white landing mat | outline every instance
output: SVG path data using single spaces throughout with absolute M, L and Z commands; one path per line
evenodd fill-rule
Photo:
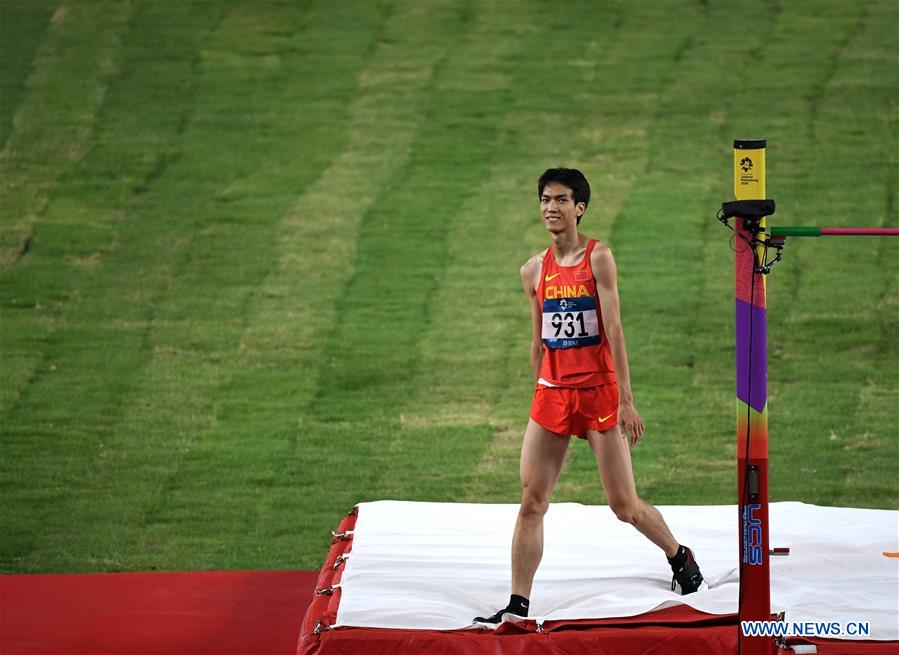
M 490 614 L 506 604 L 510 591 L 510 549 L 518 505 L 505 505 L 382 501 L 359 504 L 352 548 L 341 580 L 342 594 L 335 626 L 447 630 L 469 628 L 473 616 Z M 679 542 L 691 547 L 711 589 L 684 597 L 670 590 L 671 572 L 662 552 L 632 527 L 617 520 L 608 507 L 553 503 L 546 517 L 544 556 L 533 586 L 530 617 L 549 621 L 632 616 L 682 603 L 709 614 L 734 614 L 738 608 L 737 506 L 658 506 Z M 791 555 L 771 558 L 772 612 L 786 611 L 787 621 L 870 621 L 870 639 L 899 640 L 899 560 L 882 554 L 899 550 L 899 511 L 821 507 L 795 502 L 771 503 L 771 547 L 790 547 Z

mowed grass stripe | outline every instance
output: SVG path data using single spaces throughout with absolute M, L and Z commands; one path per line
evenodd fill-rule
M 397 171 L 377 202 L 367 212 L 360 227 L 355 270 L 342 293 L 333 300 L 338 311 L 326 346 L 315 403 L 308 409 L 310 418 L 329 421 L 400 418 L 388 409 L 408 394 L 410 371 L 414 370 L 421 332 L 428 327 L 429 296 L 443 272 L 447 224 L 461 202 L 460 190 L 470 186 L 483 168 L 494 135 L 490 123 L 472 120 L 472 115 L 494 114 L 503 104 L 494 94 L 478 94 L 460 89 L 441 90 L 438 85 L 460 73 L 450 68 L 450 62 L 464 60 L 463 43 L 480 7 L 458 4 L 446 28 L 456 42 L 450 43 L 427 91 L 422 122 L 404 169 Z
M 71 2 L 57 9 L 38 49 L 33 68 L 26 82 L 26 91 L 13 122 L 13 130 L 0 153 L 0 206 L 4 215 L 0 231 L 0 269 L 11 266 L 27 251 L 31 237 L 31 223 L 42 213 L 60 176 L 82 157 L 88 149 L 97 111 L 102 103 L 110 75 L 114 72 L 133 8 L 132 4 L 117 2 L 89 4 Z
M 241 340 L 241 355 L 247 362 L 273 360 L 279 362 L 284 383 L 292 385 L 291 416 L 311 402 L 316 391 L 319 357 L 334 323 L 335 308 L 332 301 L 352 275 L 355 265 L 358 230 L 362 218 L 407 163 L 412 141 L 423 120 L 420 113 L 423 92 L 450 44 L 430 36 L 453 10 L 446 2 L 440 9 L 423 13 L 410 4 L 401 4 L 388 15 L 380 32 L 393 36 L 379 39 L 357 81 L 357 94 L 349 111 L 348 142 L 333 161 L 309 187 L 282 220 L 271 250 L 279 265 L 268 275 L 252 307 L 253 320 Z M 320 303 L 299 302 L 303 297 L 325 299 Z M 298 376 L 290 367 L 301 367 L 304 375 Z
M 17 510 L 3 515 L 3 566 L 28 571 L 74 566 L 87 571 L 118 561 L 108 553 L 83 549 L 69 565 L 70 547 L 83 524 L 89 542 L 111 532 L 121 540 L 133 538 L 137 525 L 120 506 L 111 511 L 109 503 L 127 503 L 126 511 L 137 506 L 133 498 L 123 494 L 116 481 L 105 478 L 116 453 L 106 446 L 116 439 L 116 425 L 129 394 L 147 361 L 146 321 L 126 315 L 133 310 L 145 316 L 150 312 L 140 304 L 134 286 L 141 287 L 148 281 L 130 271 L 131 256 L 116 264 L 116 253 L 128 225 L 122 223 L 171 156 L 190 102 L 192 40 L 202 24 L 195 4 L 181 3 L 178 7 L 144 4 L 135 18 L 143 25 L 127 40 L 117 74 L 106 92 L 89 152 L 60 182 L 42 217 L 34 223 L 35 241 L 27 256 L 2 273 L 3 309 L 4 401 L 2 479 L 4 492 Z M 157 104 L 140 116 L 142 130 L 135 130 L 135 113 L 146 107 L 140 94 L 152 95 Z M 147 54 L 162 47 L 168 60 L 160 63 Z M 121 478 L 130 483 L 131 472 Z M 109 529 L 110 522 L 122 529 Z
M 5 0 L 0 6 L 0 150 L 4 147 L 12 128 L 13 117 L 24 95 L 26 81 L 31 71 L 34 56 L 50 23 L 50 19 L 57 6 L 51 2 L 36 3 L 26 0 Z
M 868 272 L 872 280 L 884 277 L 880 295 L 873 306 L 882 333 L 873 345 L 875 361 L 881 365 L 874 374 L 870 374 L 859 396 L 859 402 L 855 412 L 855 421 L 859 426 L 885 425 L 886 432 L 877 431 L 873 440 L 866 438 L 867 430 L 857 433 L 860 439 L 843 445 L 844 449 L 858 448 L 858 456 L 870 461 L 873 470 L 852 466 L 844 473 L 843 488 L 854 498 L 884 497 L 890 499 L 885 506 L 894 507 L 899 503 L 899 490 L 890 482 L 899 478 L 899 453 L 895 447 L 890 451 L 890 436 L 896 434 L 899 423 L 899 368 L 890 364 L 899 360 L 899 269 L 894 265 L 899 259 L 899 239 L 879 239 L 877 245 L 877 258 L 870 258 L 874 269 Z M 899 74 L 894 66 L 889 66 L 889 48 L 878 53 L 877 66 L 872 70 L 868 51 L 865 47 L 866 39 L 874 39 L 896 50 L 899 46 L 899 33 L 890 26 L 899 20 L 899 8 L 886 4 L 883 19 L 880 12 L 869 12 L 862 32 L 857 35 L 834 78 L 834 86 L 840 85 L 844 93 L 852 95 L 861 74 L 866 81 L 872 73 L 892 80 L 893 98 L 899 83 Z M 883 227 L 899 227 L 897 212 L 899 164 L 899 124 L 894 111 L 892 120 L 886 115 L 886 137 L 880 141 L 887 170 L 884 176 Z M 844 114 L 837 103 L 827 105 L 840 113 L 839 119 L 851 125 L 853 133 L 864 132 L 862 121 L 873 116 L 863 111 Z M 890 86 L 885 86 L 882 99 L 889 98 Z M 878 457 L 880 447 L 893 456 Z
M 0 154 L 0 266 L 3 320 L 0 324 L 4 353 L 4 365 L 0 374 L 0 412 L 6 413 L 38 373 L 49 334 L 57 325 L 46 309 L 63 300 L 64 293 L 60 288 L 59 261 L 50 263 L 33 252 L 48 246 L 46 234 L 34 235 L 33 225 L 46 220 L 47 206 L 61 180 L 90 149 L 97 116 L 106 93 L 108 80 L 120 60 L 122 34 L 127 31 L 131 10 L 126 6 L 109 7 L 98 5 L 101 16 L 94 16 L 86 6 L 57 7 L 48 26 L 32 25 L 44 37 L 37 46 L 34 61 L 30 62 L 15 117 Z M 20 4 L 4 8 L 4 12 L 25 10 Z M 78 39 L 88 33 L 93 37 L 89 45 Z M 32 254 L 26 262 L 20 260 L 29 250 Z M 48 12 L 54 8 L 48 4 L 42 7 Z
M 89 471 L 56 507 L 58 524 L 44 527 L 39 543 L 14 555 L 22 568 L 107 570 L 154 568 L 193 552 L 190 568 L 205 568 L 222 555 L 221 544 L 239 548 L 218 534 L 251 517 L 221 505 L 215 490 L 229 488 L 230 462 L 208 461 L 204 476 L 196 477 L 186 464 L 194 446 L 218 421 L 213 403 L 218 388 L 227 381 L 227 354 L 236 353 L 248 319 L 241 311 L 271 263 L 263 257 L 246 257 L 248 251 L 262 253 L 280 217 L 297 200 L 293 185 L 314 179 L 331 156 L 327 149 L 314 147 L 316 137 L 332 143 L 342 138 L 339 120 L 366 48 L 364 40 L 378 21 L 365 21 L 363 30 L 328 34 L 316 29 L 308 52 L 294 50 L 291 35 L 307 21 L 325 20 L 339 26 L 348 16 L 324 14 L 285 5 L 259 8 L 192 5 L 208 12 L 213 19 L 225 8 L 224 20 L 192 56 L 200 66 L 192 118 L 186 122 L 180 156 L 155 179 L 123 222 L 117 243 L 103 260 L 103 276 L 79 307 L 83 317 L 107 326 L 110 351 L 129 362 L 107 356 L 102 374 L 120 388 L 91 387 L 83 394 L 93 407 L 109 401 L 102 429 L 92 433 L 93 414 L 82 415 L 68 403 L 59 403 L 57 412 L 72 423 L 42 432 L 57 443 L 71 441 L 69 457 L 32 450 L 26 460 L 51 459 L 68 472 Z M 300 77 L 327 96 L 301 114 L 293 110 L 304 88 L 286 82 Z M 45 398 L 67 398 L 63 388 L 44 382 Z M 11 521 L 22 534 L 36 534 L 27 521 L 16 515 Z M 275 104 L 262 111 L 253 95 L 263 93 Z M 72 539 L 72 520 L 88 526 Z M 44 415 L 46 411 L 33 405 L 23 414 Z M 88 335 L 72 332 L 76 344 L 88 341 Z M 58 356 L 62 360 L 70 350 L 60 342 Z M 311 148 L 308 157 L 297 159 L 305 144 Z M 328 79 L 332 87 L 316 82 L 316 76 Z M 291 140 L 279 136 L 287 125 Z M 113 529 L 124 522 L 129 529 Z
M 371 485 L 365 487 L 351 483 L 362 494 L 353 500 L 386 497 L 440 498 L 446 488 L 461 485 L 489 434 L 482 428 L 417 429 L 404 425 L 408 397 L 417 386 L 421 341 L 433 325 L 434 293 L 439 289 L 446 265 L 447 231 L 469 193 L 484 179 L 495 151 L 497 123 L 483 117 L 500 118 L 507 108 L 505 72 L 521 45 L 498 46 L 494 39 L 504 11 L 502 3 L 455 4 L 454 23 L 445 23 L 453 37 L 429 87 L 420 128 L 412 145 L 408 164 L 396 174 L 360 227 L 356 270 L 343 295 L 337 299 L 338 312 L 325 355 L 319 391 L 307 415 L 320 427 L 306 422 L 305 430 L 325 429 L 335 445 L 333 461 L 341 472 L 359 471 Z M 368 440 L 372 441 L 373 455 L 368 457 Z
M 415 141 L 427 118 L 424 110 L 435 72 L 455 46 L 459 5 L 430 2 L 426 12 L 413 3 L 401 3 L 390 10 L 364 68 L 359 72 L 356 97 L 350 109 L 349 140 L 339 156 L 315 180 L 283 220 L 273 252 L 278 254 L 279 265 L 266 279 L 250 310 L 253 318 L 241 341 L 241 369 L 219 398 L 232 435 L 224 430 L 215 444 L 224 451 L 237 448 L 256 473 L 261 492 L 253 492 L 260 521 L 255 530 L 268 544 L 260 556 L 274 558 L 280 566 L 317 566 L 330 537 L 322 526 L 329 526 L 358 501 L 369 496 L 383 461 L 391 434 L 350 413 L 334 421 L 311 420 L 321 383 L 323 351 L 338 319 L 336 301 L 354 273 L 360 224 L 374 205 L 382 200 L 407 172 Z M 258 435 L 261 430 L 277 434 L 277 447 L 266 451 L 242 448 L 234 441 Z
M 292 533 L 291 522 L 279 516 L 272 520 L 270 509 L 289 510 L 292 505 L 277 492 L 290 487 L 292 480 L 273 480 L 269 454 L 280 450 L 289 434 L 283 424 L 270 423 L 267 409 L 279 398 L 284 405 L 290 402 L 289 388 L 257 385 L 259 402 L 249 414 L 237 399 L 248 370 L 261 370 L 240 356 L 241 341 L 253 319 L 252 306 L 259 288 L 277 263 L 267 253 L 278 240 L 281 219 L 336 155 L 329 147 L 346 143 L 347 108 L 356 91 L 355 81 L 378 33 L 381 13 L 374 4 L 361 14 L 348 4 L 319 4 L 309 10 L 293 5 L 268 5 L 265 12 L 249 5 L 235 5 L 201 50 L 202 83 L 198 92 L 197 113 L 204 116 L 186 133 L 191 155 L 178 161 L 180 175 L 203 175 L 193 196 L 199 213 L 212 201 L 213 210 L 198 215 L 199 240 L 188 242 L 190 257 L 176 277 L 180 287 L 160 304 L 167 318 L 154 333 L 155 356 L 137 396 L 146 404 L 126 418 L 123 433 L 145 421 L 157 421 L 156 434 L 174 452 L 150 480 L 159 489 L 142 508 L 140 544 L 129 565 L 136 568 L 161 567 L 169 561 L 188 561 L 190 568 L 239 568 L 242 562 L 273 561 L 269 540 Z M 174 176 L 162 188 L 170 205 L 182 189 Z M 130 467 L 157 454 L 132 446 Z M 345 27 L 353 17 L 360 19 L 353 30 Z M 267 98 L 262 106 L 256 96 Z
M 515 18 L 508 16 L 503 2 L 481 4 L 474 28 L 464 41 L 459 57 L 447 64 L 436 93 L 468 93 L 497 99 L 497 108 L 485 110 L 466 102 L 473 112 L 491 116 L 490 132 L 483 139 L 484 151 L 462 143 L 463 151 L 481 154 L 475 176 L 460 182 L 458 198 L 446 198 L 454 207 L 447 212 L 444 268 L 427 299 L 427 323 L 421 332 L 409 392 L 400 406 L 399 424 L 390 443 L 389 456 L 377 489 L 390 497 L 416 498 L 424 491 L 427 497 L 440 498 L 441 488 L 448 489 L 452 500 L 465 499 L 473 486 L 477 462 L 491 443 L 490 413 L 500 395 L 510 382 L 503 367 L 516 328 L 517 262 L 521 258 L 520 234 L 528 215 L 521 213 L 520 183 L 527 180 L 527 165 L 522 170 L 515 161 L 519 148 L 510 115 L 518 108 L 509 91 L 520 88 L 520 70 L 546 37 L 544 29 L 528 30 L 535 5 L 522 5 L 523 13 Z
M 193 40 L 206 10 L 194 3 L 183 3 L 178 6 L 144 3 L 137 10 L 135 20 L 141 27 L 129 35 L 122 52 L 118 72 L 104 96 L 87 154 L 68 172 L 60 177 L 52 197 L 32 228 L 34 236 L 28 255 L 0 273 L 2 308 L 6 320 L 0 321 L 4 358 L 0 391 L 0 412 L 9 414 L 41 373 L 41 363 L 48 339 L 79 317 L 88 323 L 96 316 L 85 313 L 80 303 L 91 288 L 115 285 L 101 265 L 108 252 L 115 247 L 124 216 L 176 156 L 192 97 Z M 100 310 L 121 312 L 121 305 L 113 304 Z M 157 49 L 166 53 L 163 59 L 151 54 Z M 154 99 L 148 108 L 145 97 Z

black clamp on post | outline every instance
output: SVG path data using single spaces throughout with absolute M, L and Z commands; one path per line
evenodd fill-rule
M 723 203 L 718 215 L 719 220 L 726 224 L 729 218 L 736 217 L 743 219 L 745 228 L 754 234 L 759 232 L 759 224 L 762 219 L 775 213 L 775 200 L 771 199 L 760 199 L 758 200 L 740 200 Z
M 761 220 L 775 212 L 776 205 L 774 199 L 759 199 L 755 200 L 740 200 L 723 203 L 716 217 L 731 230 L 735 229 L 729 223 L 729 219 L 735 217 L 743 220 L 743 228 L 752 235 L 752 240 L 742 237 L 752 249 L 759 245 L 764 246 L 764 254 L 763 261 L 757 261 L 755 271 L 759 274 L 769 274 L 772 265 L 780 261 L 784 242 L 783 238 L 770 238 L 760 237 L 765 231 L 761 226 Z M 768 248 L 774 248 L 776 255 L 773 260 L 768 261 Z

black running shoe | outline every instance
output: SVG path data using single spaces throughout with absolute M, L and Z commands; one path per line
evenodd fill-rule
M 513 613 L 512 613 L 508 607 L 507 607 L 500 610 L 490 617 L 475 617 L 473 620 L 473 624 L 493 629 L 497 628 L 503 621 L 506 616 L 523 619 L 527 618 Z
M 690 548 L 684 547 L 687 557 L 682 567 L 675 569 L 672 565 L 673 575 L 671 585 L 671 590 L 674 591 L 677 585 L 680 585 L 682 595 L 693 593 L 699 590 L 708 588 L 708 584 L 704 580 L 692 551 Z

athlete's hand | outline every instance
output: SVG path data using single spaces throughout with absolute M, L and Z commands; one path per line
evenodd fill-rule
M 623 402 L 619 404 L 618 417 L 618 422 L 624 434 L 625 438 L 629 439 L 631 447 L 634 447 L 645 431 L 645 426 L 633 403 Z

